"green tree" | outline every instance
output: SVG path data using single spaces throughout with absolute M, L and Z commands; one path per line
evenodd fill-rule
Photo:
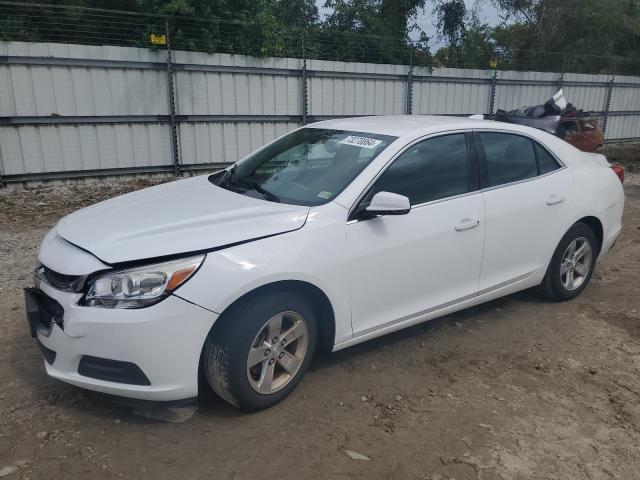
M 640 3 L 636 0 L 583 0 L 579 1 L 559 0 L 492 0 L 494 4 L 503 14 L 504 22 L 494 30 L 493 36 L 498 46 L 505 50 L 523 50 L 519 54 L 511 53 L 511 61 L 525 67 L 561 68 L 563 63 L 566 69 L 577 71 L 608 71 L 613 68 L 622 70 L 629 69 L 637 71 L 637 51 L 640 46 Z M 614 63 L 604 56 L 619 57 Z M 560 52 L 551 56 L 549 52 Z
M 453 67 L 456 57 L 459 57 L 459 42 L 465 31 L 465 26 L 466 6 L 464 0 L 441 0 L 436 3 L 434 10 L 434 14 L 436 18 L 436 24 L 441 37 L 447 40 L 448 46 L 446 50 L 447 54 L 447 64 Z
M 498 54 L 495 41 L 493 37 L 493 30 L 488 24 L 482 24 L 476 20 L 467 27 L 462 37 L 461 46 L 465 66 L 469 66 L 479 68 L 485 68 L 489 66 L 493 60 L 497 60 Z
M 327 0 L 325 6 L 333 10 L 322 24 L 319 34 L 322 38 L 321 44 L 329 48 L 328 52 L 337 52 L 337 59 L 391 63 L 407 63 L 413 58 L 417 63 L 431 65 L 431 57 L 428 47 L 428 38 L 423 32 L 419 32 L 419 41 L 411 42 L 409 34 L 417 29 L 416 19 L 418 12 L 424 8 L 426 0 Z

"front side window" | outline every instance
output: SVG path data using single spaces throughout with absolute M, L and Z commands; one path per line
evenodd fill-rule
M 538 173 L 536 157 L 532 142 L 527 138 L 522 136 L 504 133 L 494 133 L 480 132 L 479 137 L 484 151 L 485 161 L 485 187 L 491 187 L 536 177 Z
M 332 200 L 348 186 L 365 167 L 398 137 L 361 132 L 327 129 L 305 128 L 293 132 L 244 159 L 229 170 L 212 175 L 210 181 L 219 186 L 246 195 L 278 202 L 310 206 L 322 204 Z
M 412 146 L 400 155 L 384 172 L 378 179 L 362 203 L 368 202 L 377 192 L 384 191 L 400 194 L 409 198 L 411 205 L 416 205 L 468 192 L 469 186 L 469 172 L 467 146 L 464 134 L 451 134 L 428 139 Z

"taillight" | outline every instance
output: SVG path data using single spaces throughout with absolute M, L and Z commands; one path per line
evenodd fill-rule
M 617 165 L 613 165 L 610 167 L 613 171 L 618 177 L 622 184 L 623 182 L 624 184 L 624 176 L 625 176 L 623 167 Z

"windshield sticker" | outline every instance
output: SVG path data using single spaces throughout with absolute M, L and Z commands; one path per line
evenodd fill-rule
M 333 194 L 330 192 L 325 191 L 321 191 L 317 196 L 317 197 L 325 199 L 329 199 Z
M 350 135 L 352 136 L 348 136 L 340 142 L 342 144 L 360 147 L 362 148 L 373 149 L 383 142 L 376 139 Z

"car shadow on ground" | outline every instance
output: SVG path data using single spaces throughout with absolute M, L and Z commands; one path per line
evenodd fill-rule
M 435 332 L 447 326 L 458 324 L 462 329 L 470 327 L 476 319 L 497 309 L 506 309 L 515 302 L 535 304 L 548 302 L 534 291 L 527 290 L 503 297 L 428 321 L 381 336 L 333 353 L 319 356 L 310 366 L 310 371 L 327 369 L 352 362 L 360 357 L 385 349 L 394 348 L 402 348 L 402 344 L 419 337 L 426 339 Z

